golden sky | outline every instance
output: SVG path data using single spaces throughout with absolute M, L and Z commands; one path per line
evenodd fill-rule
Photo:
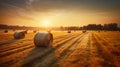
M 1 24 L 16 25 L 33 26 L 39 26 L 37 27 L 44 26 L 56 27 L 59 26 L 81 26 L 89 24 L 102 24 L 115 22 L 119 24 L 120 24 L 120 11 L 119 7 L 120 5 L 120 1 L 118 0 L 0 0 L 0 22 Z

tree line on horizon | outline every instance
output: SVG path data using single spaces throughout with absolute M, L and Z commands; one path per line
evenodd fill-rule
M 119 28 L 117 23 L 110 23 L 108 24 L 103 24 L 105 25 L 97 24 L 89 24 L 85 26 L 79 27 L 80 26 L 76 26 L 62 27 L 64 26 L 58 27 L 53 27 L 49 29 L 54 30 L 100 30 L 113 31 L 120 31 L 120 28 Z M 18 30 L 43 30 L 46 28 L 39 27 L 35 27 L 21 26 L 10 26 L 2 24 L 0 24 L 0 29 L 11 29 L 15 30 L 13 29 Z
M 112 23 L 108 24 L 103 24 L 105 25 L 97 24 L 90 24 L 86 26 L 83 26 L 83 29 L 88 30 L 104 30 L 115 31 L 119 30 L 118 24 L 116 23 Z
M 64 27 L 61 26 L 61 29 L 74 30 L 100 30 L 113 31 L 118 31 L 119 30 L 120 32 L 120 28 L 119 28 L 117 23 L 111 23 L 107 24 L 103 24 L 105 25 L 97 24 L 89 24 L 85 26 L 79 27 L 76 26 Z

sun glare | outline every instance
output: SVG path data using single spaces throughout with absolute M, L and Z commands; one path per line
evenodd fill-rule
M 49 27 L 50 25 L 50 21 L 44 21 L 42 24 L 43 27 Z

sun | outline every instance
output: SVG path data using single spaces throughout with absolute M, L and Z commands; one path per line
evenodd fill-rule
M 43 21 L 42 26 L 45 27 L 49 27 L 50 25 L 50 21 Z

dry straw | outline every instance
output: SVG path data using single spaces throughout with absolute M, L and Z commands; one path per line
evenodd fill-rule
M 40 32 L 36 34 L 34 38 L 34 44 L 38 47 L 52 47 L 53 40 L 53 36 L 52 33 L 46 32 Z
M 4 33 L 8 33 L 8 30 L 4 30 Z
M 68 29 L 67 33 L 71 33 L 70 29 L 69 31 Z
M 17 39 L 21 39 L 25 38 L 25 33 L 23 32 L 15 32 L 14 34 L 14 38 Z

